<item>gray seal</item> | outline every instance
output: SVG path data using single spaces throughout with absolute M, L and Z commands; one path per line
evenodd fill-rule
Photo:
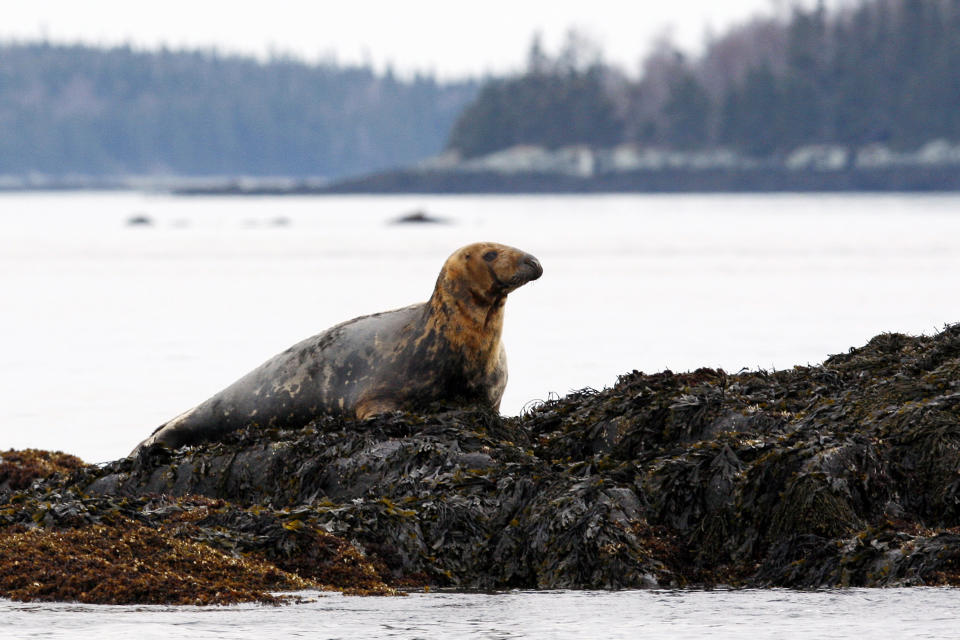
M 319 415 L 329 414 L 361 419 L 396 410 L 421 410 L 436 402 L 464 405 L 480 405 L 498 410 L 507 379 L 506 355 L 501 340 L 505 299 L 510 292 L 542 275 L 542 267 L 534 256 L 511 247 L 487 242 L 468 245 L 454 252 L 443 264 L 432 295 L 427 302 L 349 320 L 299 343 L 272 358 L 209 399 L 160 426 L 130 454 L 159 442 L 171 448 L 215 439 L 237 428 L 252 425 L 267 427 L 300 427 Z

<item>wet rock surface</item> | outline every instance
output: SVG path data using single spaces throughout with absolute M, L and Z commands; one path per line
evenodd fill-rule
M 159 446 L 102 467 L 70 463 L 18 476 L 15 452 L 0 453 L 0 553 L 27 555 L 47 536 L 59 536 L 64 552 L 86 548 L 66 534 L 121 540 L 130 532 L 162 536 L 164 540 L 193 545 L 219 554 L 217 563 L 240 559 L 258 562 L 268 577 L 252 582 L 242 597 L 184 596 L 199 601 L 271 600 L 271 591 L 321 585 L 362 593 L 396 593 L 395 589 L 621 588 L 705 586 L 786 587 L 960 585 L 960 324 L 927 338 L 887 333 L 817 366 L 775 371 L 628 374 L 604 391 L 586 390 L 543 404 L 514 419 L 476 410 L 443 409 L 421 415 L 392 414 L 360 422 L 325 417 L 297 430 L 242 429 L 217 442 L 170 451 Z M 10 565 L 10 555 L 1 557 L 0 596 L 24 598 L 82 599 L 76 590 L 56 590 L 56 579 Z M 137 600 L 180 602 L 170 586 Z M 131 565 L 118 555 L 111 566 Z

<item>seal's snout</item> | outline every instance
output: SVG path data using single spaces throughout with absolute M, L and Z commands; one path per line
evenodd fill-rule
M 543 269 L 541 264 L 534 256 L 527 254 L 521 264 L 521 270 L 525 271 L 527 281 L 535 280 L 541 277 L 543 273 Z

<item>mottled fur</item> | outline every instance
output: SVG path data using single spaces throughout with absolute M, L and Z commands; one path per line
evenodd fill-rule
M 498 409 L 507 378 L 506 356 L 501 341 L 505 298 L 510 292 L 543 274 L 539 262 L 532 256 L 517 249 L 493 243 L 475 243 L 460 249 L 446 259 L 429 302 L 349 320 L 303 341 L 271 359 L 208 400 L 161 426 L 133 452 L 158 441 L 172 447 L 208 440 L 249 423 L 267 427 L 299 426 L 322 414 L 343 415 L 362 419 L 395 409 L 418 410 L 436 402 L 479 404 Z

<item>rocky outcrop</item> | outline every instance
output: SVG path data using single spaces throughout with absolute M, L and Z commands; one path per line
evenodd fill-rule
M 212 547 L 227 557 L 253 556 L 301 579 L 382 594 L 393 588 L 432 586 L 459 589 L 542 588 L 625 588 L 729 585 L 743 587 L 893 586 L 960 583 L 960 324 L 926 338 L 887 333 L 817 366 L 771 371 L 626 374 L 604 391 L 585 390 L 544 404 L 515 419 L 478 411 L 438 410 L 423 415 L 393 414 L 357 423 L 326 417 L 297 430 L 239 430 L 222 442 L 170 451 L 158 446 L 102 468 L 83 466 L 0 491 L 0 541 L 35 531 L 81 530 L 121 517 Z

